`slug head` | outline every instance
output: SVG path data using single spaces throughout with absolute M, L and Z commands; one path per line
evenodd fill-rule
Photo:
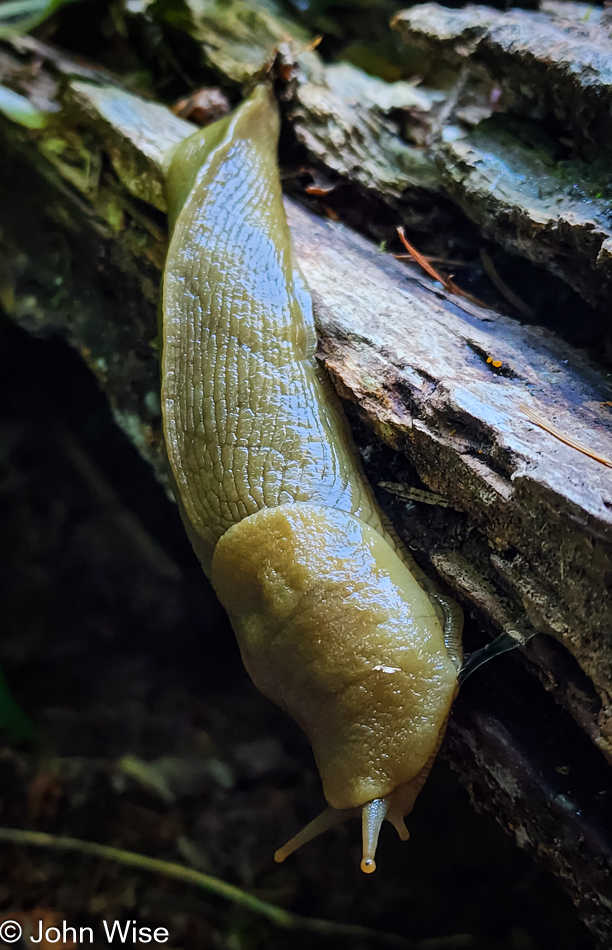
M 322 830 L 353 815 L 363 814 L 364 842 L 363 870 L 372 871 L 378 830 L 385 817 L 407 838 L 403 818 L 411 809 L 437 750 L 456 689 L 456 670 L 445 649 L 442 629 L 431 601 L 384 537 L 349 513 L 321 506 L 295 503 L 259 511 L 230 528 L 217 543 L 212 564 L 212 581 L 234 627 L 246 668 L 259 689 L 293 717 L 309 736 L 322 780 L 325 796 L 331 808 L 276 855 L 280 859 Z

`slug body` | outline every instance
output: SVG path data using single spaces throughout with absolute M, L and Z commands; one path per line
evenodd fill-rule
M 377 833 L 385 816 L 407 837 L 403 816 L 409 812 L 437 751 L 456 690 L 460 648 L 455 608 L 444 632 L 444 609 L 423 589 L 423 580 L 383 517 L 361 469 L 339 402 L 315 356 L 316 338 L 309 295 L 295 262 L 283 204 L 276 158 L 279 118 L 271 90 L 261 85 L 234 114 L 191 136 L 174 152 L 167 176 L 172 233 L 163 286 L 162 408 L 167 449 L 179 504 L 194 548 L 229 615 L 246 667 L 258 688 L 295 718 L 310 738 L 330 808 L 276 855 L 280 860 L 319 831 L 354 814 L 363 814 L 365 870 L 373 870 Z

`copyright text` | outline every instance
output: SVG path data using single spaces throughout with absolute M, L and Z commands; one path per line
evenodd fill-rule
M 32 931 L 28 933 L 18 921 L 5 919 L 0 924 L 0 942 L 11 945 L 23 939 L 35 945 L 45 942 L 52 944 L 68 944 L 72 947 L 76 944 L 93 943 L 94 939 L 93 927 L 78 927 L 70 926 L 64 921 L 58 926 L 45 926 L 42 920 L 37 921 Z M 169 939 L 169 932 L 166 928 L 141 926 L 134 919 L 122 922 L 102 920 L 100 926 L 100 935 L 110 944 L 165 944 Z

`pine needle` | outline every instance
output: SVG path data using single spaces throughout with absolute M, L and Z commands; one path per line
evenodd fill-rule
M 481 260 L 485 271 L 494 285 L 508 301 L 513 306 L 524 316 L 532 322 L 535 318 L 535 314 L 531 307 L 522 300 L 505 282 L 498 273 L 490 256 L 483 247 L 480 251 Z
M 398 483 L 387 481 L 382 481 L 377 484 L 386 491 L 406 501 L 416 501 L 434 506 L 445 507 L 451 507 L 447 499 L 442 495 L 429 491 L 406 485 L 403 483 Z
M 532 422 L 565 444 L 608 467 L 612 467 L 612 461 L 598 454 L 562 431 L 553 424 L 550 423 L 536 412 L 522 403 L 519 407 Z
M 408 241 L 405 236 L 404 228 L 400 226 L 396 229 L 399 237 L 402 243 L 411 256 L 425 271 L 430 276 L 441 284 L 447 292 L 463 297 L 478 306 L 487 309 L 487 305 L 472 295 L 458 287 L 451 279 L 440 274 L 431 264 L 428 259 L 415 249 Z

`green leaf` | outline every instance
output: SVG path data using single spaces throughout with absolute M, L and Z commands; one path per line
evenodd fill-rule
M 61 7 L 77 0 L 5 0 L 0 6 L 0 38 L 24 34 L 32 30 L 47 19 Z
M 26 98 L 6 87 L 0 85 L 0 112 L 12 121 L 30 129 L 41 129 L 46 125 L 47 117 L 46 113 L 37 108 Z

